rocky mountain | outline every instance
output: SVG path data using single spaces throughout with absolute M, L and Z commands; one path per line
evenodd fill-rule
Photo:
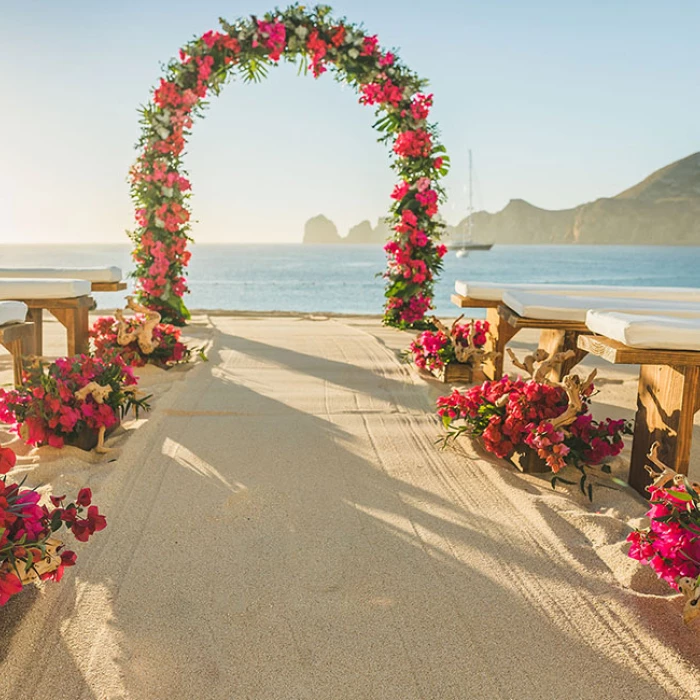
M 554 211 L 538 208 L 523 200 L 511 200 L 503 210 L 494 214 L 482 211 L 473 214 L 474 241 L 510 244 L 543 243 L 682 245 L 700 244 L 700 153 L 696 153 L 657 171 L 638 184 L 611 198 L 604 198 L 569 209 Z M 466 218 L 449 232 L 455 235 L 468 225 Z
M 653 173 L 643 181 L 611 198 L 603 198 L 566 210 L 548 210 L 537 207 L 521 199 L 511 200 L 505 208 L 494 214 L 483 211 L 473 213 L 474 241 L 479 243 L 532 244 L 600 244 L 693 245 L 700 244 L 700 151 L 671 164 Z M 346 237 L 341 237 L 333 223 L 320 214 L 306 223 L 303 243 L 383 244 L 389 236 L 389 229 L 381 218 L 374 228 L 368 220 L 352 228 Z M 447 226 L 446 239 L 457 241 L 469 223 L 466 218 L 454 226 Z

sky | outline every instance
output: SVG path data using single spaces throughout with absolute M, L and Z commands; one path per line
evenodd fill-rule
M 561 209 L 620 192 L 662 166 L 699 150 L 700 4 L 697 0 L 589 0 L 585 2 L 538 0 L 435 0 L 413 4 L 403 0 L 338 0 L 334 12 L 378 35 L 382 48 L 395 48 L 406 65 L 428 80 L 436 101 L 432 114 L 453 162 L 442 214 L 452 224 L 467 215 L 468 149 L 473 149 L 476 208 L 497 211 L 517 197 L 544 208 Z M 134 225 L 127 178 L 139 132 L 137 107 L 147 102 L 165 64 L 188 39 L 217 27 L 218 16 L 228 19 L 269 10 L 272 4 L 258 0 L 123 0 L 107 3 L 90 0 L 0 0 L 0 244 L 126 242 L 125 231 Z M 322 212 L 337 224 L 340 234 L 366 218 L 374 222 L 387 211 L 394 182 L 386 146 L 376 142 L 373 109 L 358 105 L 356 93 L 327 74 L 316 80 L 282 64 L 261 84 L 229 83 L 194 129 L 187 148 L 186 165 L 193 184 L 193 235 L 199 243 L 300 242 L 305 220 Z

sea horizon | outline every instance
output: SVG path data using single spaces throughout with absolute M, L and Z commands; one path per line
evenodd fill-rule
M 223 312 L 278 312 L 363 315 L 375 316 L 381 313 L 384 301 L 384 273 L 386 258 L 381 245 L 358 244 L 199 243 L 192 246 L 193 255 L 188 270 L 188 282 L 191 292 L 184 299 L 190 309 Z M 489 251 L 473 251 L 465 258 L 458 258 L 452 251 L 444 258 L 444 268 L 435 285 L 435 314 L 448 319 L 461 313 L 450 301 L 455 281 L 465 279 L 502 282 L 563 283 L 666 287 L 700 287 L 700 247 L 611 245 L 603 247 L 572 244 L 529 245 L 496 245 Z M 119 266 L 132 290 L 134 280 L 128 276 L 133 268 L 130 242 L 119 243 L 81 244 L 18 244 L 3 247 L 3 265 L 21 267 Z M 95 293 L 98 309 L 112 309 L 122 304 L 124 293 Z M 469 315 L 481 315 L 478 309 Z

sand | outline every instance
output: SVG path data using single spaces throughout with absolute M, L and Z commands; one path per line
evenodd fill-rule
M 0 698 L 180 700 L 423 699 L 644 699 L 700 697 L 700 629 L 682 625 L 681 600 L 625 556 L 621 541 L 646 508 L 633 492 L 600 490 L 592 507 L 576 492 L 552 491 L 547 478 L 522 475 L 463 441 L 443 452 L 434 445 L 441 432 L 432 403 L 445 387 L 422 379 L 396 356 L 411 338 L 366 319 L 199 316 L 189 331 L 199 344 L 210 342 L 209 359 L 185 371 L 144 373 L 155 407 L 146 419 L 128 425 L 110 441 L 115 450 L 103 458 L 85 457 L 77 452 L 23 451 L 19 470 L 60 493 L 88 484 L 110 525 L 87 545 L 78 545 L 79 561 L 61 583 L 28 590 L 0 609 Z M 600 412 L 615 416 L 631 414 L 636 384 L 634 369 L 602 367 Z M 60 352 L 58 329 L 48 324 L 49 351 Z M 0 380 L 7 380 L 8 362 L 0 355 Z M 513 347 L 527 348 L 535 336 L 524 336 Z

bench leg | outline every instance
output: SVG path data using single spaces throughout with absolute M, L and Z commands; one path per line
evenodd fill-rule
M 21 339 L 10 341 L 2 341 L 2 345 L 10 354 L 12 358 L 13 376 L 13 383 L 16 389 L 23 385 L 22 373 L 23 375 L 23 353 L 24 355 L 23 343 Z
M 30 308 L 28 311 L 27 320 L 33 323 L 33 334 L 31 343 L 31 347 L 27 347 L 26 350 L 27 354 L 33 354 L 40 358 L 43 354 L 43 309 L 39 308 Z
M 485 346 L 485 351 L 499 353 L 496 358 L 484 362 L 483 368 L 484 374 L 488 379 L 497 380 L 503 376 L 504 372 L 504 359 L 507 343 L 515 336 L 519 329 L 513 327 L 504 319 L 500 316 L 497 308 L 487 308 L 487 320 L 489 324 L 490 333 Z
M 589 353 L 578 348 L 577 343 L 580 333 L 576 331 L 567 331 L 556 329 L 542 329 L 540 337 L 539 347 L 547 351 L 551 356 L 559 352 L 564 352 L 572 349 L 575 353 L 574 357 L 554 367 L 547 376 L 550 381 L 559 382 Z
M 13 379 L 15 388 L 21 387 L 23 383 L 23 357 L 24 349 L 22 340 L 18 339 L 7 343 L 6 348 L 11 353 L 13 360 Z
M 62 325 L 66 328 L 67 334 L 67 344 L 68 356 L 71 357 L 76 355 L 88 353 L 89 349 L 89 310 L 87 306 L 75 308 L 50 309 L 50 311 Z
M 688 473 L 694 418 L 698 405 L 698 392 L 700 388 L 700 367 L 673 367 L 665 365 L 642 365 L 640 371 L 637 407 L 629 479 L 629 484 L 642 495 L 648 495 L 644 489 L 652 482 L 644 467 L 647 463 L 647 454 L 656 440 L 660 443 L 659 457 L 667 466 L 681 474 Z

